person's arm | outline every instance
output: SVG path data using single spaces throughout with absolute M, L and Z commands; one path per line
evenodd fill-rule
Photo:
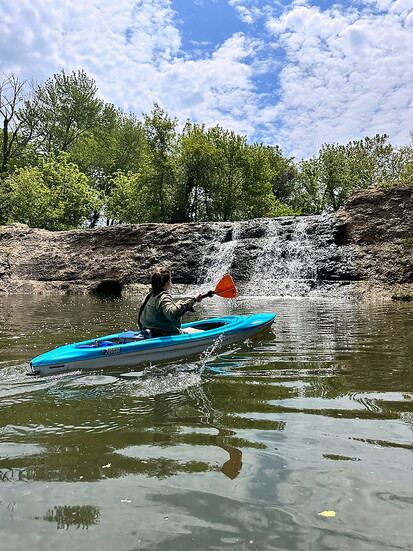
M 193 307 L 196 302 L 196 297 L 191 298 L 174 302 L 170 294 L 163 294 L 160 298 L 158 303 L 158 307 L 161 312 L 170 320 L 177 320 Z

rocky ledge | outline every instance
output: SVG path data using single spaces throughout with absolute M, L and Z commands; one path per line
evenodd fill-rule
M 151 268 L 156 264 L 164 263 L 172 268 L 175 283 L 193 284 L 205 281 L 210 264 L 221 257 L 238 281 L 245 283 L 266 255 L 264 270 L 268 270 L 268 260 L 279 262 L 292 250 L 291 243 L 302 239 L 310 243 L 314 253 L 297 255 L 315 280 L 337 285 L 352 283 L 349 287 L 355 296 L 375 296 L 407 299 L 413 295 L 413 186 L 396 186 L 388 189 L 374 188 L 355 192 L 343 208 L 334 215 L 311 217 L 287 217 L 273 220 L 263 219 L 234 223 L 149 224 L 116 226 L 60 232 L 51 232 L 18 224 L 0 228 L 0 293 L 120 293 L 140 285 L 147 286 Z
M 356 191 L 350 198 L 345 205 L 336 215 L 342 227 L 342 242 L 349 245 L 353 254 L 353 260 L 357 270 L 359 283 L 357 287 L 358 294 L 363 295 L 401 300 L 413 300 L 413 185 L 400 185 L 387 188 L 370 188 Z

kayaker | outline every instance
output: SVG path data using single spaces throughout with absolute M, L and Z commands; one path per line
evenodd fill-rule
M 141 330 L 149 329 L 153 337 L 172 335 L 187 333 L 198 332 L 199 330 L 192 328 L 181 329 L 181 318 L 188 311 L 193 310 L 193 306 L 202 299 L 200 292 L 193 297 L 178 301 L 174 301 L 170 292 L 172 283 L 170 271 L 164 267 L 158 267 L 153 270 L 151 278 L 151 291 L 145 298 L 141 305 L 138 317 L 138 323 Z

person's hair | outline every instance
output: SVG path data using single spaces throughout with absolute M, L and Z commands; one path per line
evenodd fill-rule
M 151 279 L 151 283 L 153 295 L 157 295 L 162 291 L 165 284 L 171 279 L 171 275 L 170 271 L 166 268 L 162 267 L 156 267 L 152 273 Z

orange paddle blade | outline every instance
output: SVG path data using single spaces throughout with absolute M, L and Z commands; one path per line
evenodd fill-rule
M 224 298 L 234 298 L 238 296 L 238 292 L 236 288 L 235 284 L 231 276 L 227 274 L 219 281 L 214 291 L 215 294 L 220 296 Z

